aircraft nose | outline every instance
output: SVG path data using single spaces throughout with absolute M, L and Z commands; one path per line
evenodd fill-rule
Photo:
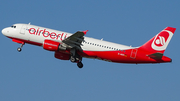
M 5 27 L 2 31 L 2 34 L 5 35 L 7 34 L 5 33 L 8 33 L 7 27 L 6 29 Z

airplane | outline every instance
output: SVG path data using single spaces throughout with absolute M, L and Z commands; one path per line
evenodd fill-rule
M 82 57 L 102 60 L 110 62 L 121 63 L 139 64 L 146 63 L 163 63 L 172 62 L 172 59 L 166 56 L 164 56 L 164 52 L 168 45 L 176 29 L 176 28 L 171 27 L 167 27 L 148 41 L 144 44 L 141 46 L 137 47 L 133 47 L 115 43 L 109 42 L 102 39 L 101 40 L 88 37 L 85 37 L 86 34 L 88 30 L 84 31 L 77 31 L 77 32 L 73 34 L 61 31 L 51 29 L 43 27 L 27 24 L 17 23 L 19 24 L 15 24 L 10 27 L 5 28 L 2 30 L 2 34 L 11 39 L 12 39 L 12 41 L 20 44 L 20 47 L 16 49 L 20 52 L 21 51 L 24 44 L 26 43 L 43 47 L 43 49 L 50 51 L 54 51 L 54 54 L 55 58 L 63 60 L 69 60 L 73 63 L 77 63 L 78 68 L 83 68 Z

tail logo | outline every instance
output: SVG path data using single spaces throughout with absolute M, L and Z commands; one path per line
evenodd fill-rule
M 155 42 L 155 45 L 158 46 L 163 46 L 165 43 L 166 42 L 164 37 L 163 36 L 159 36 L 159 38 L 158 36 Z
M 156 35 L 153 41 L 151 46 L 154 50 L 161 51 L 165 50 L 171 39 L 173 35 L 173 33 L 167 30 L 163 30 L 163 31 Z

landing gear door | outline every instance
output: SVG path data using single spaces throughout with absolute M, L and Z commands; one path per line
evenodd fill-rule
M 20 32 L 20 34 L 21 34 L 25 35 L 25 31 L 27 27 L 27 25 L 22 25 Z

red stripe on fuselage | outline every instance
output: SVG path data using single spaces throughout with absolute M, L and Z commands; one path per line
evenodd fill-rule
M 24 42 L 25 43 L 26 43 L 39 46 L 42 46 L 42 43 L 39 43 L 27 40 L 20 39 L 11 37 L 9 37 L 7 38 L 14 39 Z
M 148 56 L 149 54 L 153 54 L 147 51 L 142 50 L 144 49 L 137 48 L 138 51 L 137 52 L 135 55 L 132 55 L 132 49 L 120 51 L 87 51 L 85 50 L 81 52 L 79 51 L 78 50 L 78 54 L 82 56 L 82 57 L 93 58 L 99 59 L 101 60 L 114 62 L 121 63 L 133 63 L 137 64 L 142 63 L 156 63 L 169 62 L 173 61 L 171 59 L 165 56 L 162 57 L 162 59 L 156 60 L 149 57 Z M 33 42 L 33 41 L 26 40 L 15 38 L 10 37 L 8 38 L 14 39 L 27 43 L 39 46 L 42 46 L 42 43 Z M 66 50 L 68 51 L 60 51 L 64 53 L 70 54 L 70 50 Z
M 143 63 L 156 63 L 169 62 L 173 61 L 171 59 L 165 56 L 162 57 L 162 59 L 156 60 L 149 57 L 148 56 L 149 53 L 146 53 L 146 52 L 142 50 L 138 50 L 137 54 L 133 55 L 132 54 L 132 49 L 128 49 L 130 50 L 120 51 L 83 51 L 83 53 L 79 53 L 81 56 L 89 58 L 94 58 L 102 60 L 115 62 L 120 63 L 136 63 L 134 64 Z

